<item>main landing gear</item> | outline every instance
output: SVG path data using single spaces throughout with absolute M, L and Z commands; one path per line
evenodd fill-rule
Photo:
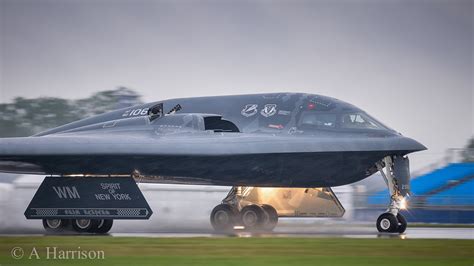
M 402 207 L 404 207 L 404 198 L 401 193 L 398 180 L 394 173 L 393 166 L 393 162 L 392 157 L 384 157 L 384 163 L 386 169 L 384 173 L 382 161 L 376 164 L 377 168 L 380 172 L 384 179 L 389 189 L 390 197 L 390 203 L 387 211 L 379 216 L 376 223 L 377 230 L 382 233 L 404 233 L 407 227 L 407 222 L 404 216 L 399 212 Z
M 43 219 L 43 226 L 47 232 L 54 233 L 64 233 L 72 230 L 78 233 L 84 234 L 85 233 L 101 234 L 105 234 L 109 232 L 112 227 L 113 223 L 113 219 Z
M 246 187 L 233 187 L 225 199 L 212 210 L 210 217 L 211 224 L 217 232 L 230 232 L 236 227 L 240 227 L 246 231 L 257 232 L 270 232 L 274 229 L 278 222 L 278 215 L 276 209 L 270 205 L 266 204 L 257 204 L 243 200 L 242 200 L 247 192 L 248 194 L 252 188 Z

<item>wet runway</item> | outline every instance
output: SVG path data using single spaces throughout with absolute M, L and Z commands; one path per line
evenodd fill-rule
M 152 220 L 145 221 L 139 220 L 116 220 L 108 236 L 117 237 L 302 237 L 319 238 L 328 237 L 351 238 L 376 238 L 429 239 L 467 239 L 474 240 L 474 226 L 465 226 L 471 228 L 460 228 L 457 226 L 450 227 L 446 225 L 438 227 L 425 227 L 421 224 L 409 224 L 405 234 L 388 233 L 380 234 L 375 227 L 375 223 L 369 222 L 361 222 L 349 221 L 342 219 L 327 219 L 321 218 L 317 219 L 307 218 L 281 218 L 277 226 L 272 233 L 251 233 L 236 229 L 232 234 L 216 234 L 207 219 L 200 219 L 196 221 L 178 220 L 167 221 L 166 219 L 153 222 Z M 46 234 L 40 220 L 28 220 L 28 227 L 13 226 L 11 227 L 0 227 L 0 236 L 11 236 L 15 235 L 30 236 L 41 236 Z M 72 229 L 60 234 L 69 235 L 77 235 Z
M 252 233 L 236 230 L 235 233 L 227 234 L 203 233 L 185 233 L 171 232 L 149 233 L 111 233 L 110 235 L 118 237 L 178 237 L 176 238 L 185 237 L 298 237 L 321 238 L 331 237 L 350 238 L 389 238 L 412 239 L 467 239 L 474 240 L 474 229 L 470 228 L 429 228 L 418 227 L 414 228 L 408 228 L 404 234 L 390 234 L 386 233 L 382 234 L 374 230 L 367 229 L 367 230 L 358 229 L 346 230 L 342 231 L 330 230 L 319 231 L 317 230 L 313 231 L 293 229 L 294 230 L 276 230 L 272 233 L 266 233 L 262 234 L 256 233 Z
M 323 238 L 331 237 L 346 238 L 388 238 L 411 239 L 463 239 L 474 240 L 474 228 L 453 228 L 445 227 L 441 228 L 425 227 L 416 227 L 408 228 L 404 234 L 378 233 L 376 229 L 366 225 L 358 226 L 344 227 L 336 225 L 316 227 L 294 226 L 283 225 L 278 227 L 271 233 L 251 233 L 240 230 L 236 230 L 232 233 L 226 234 L 217 234 L 211 230 L 198 230 L 194 229 L 188 230 L 160 230 L 155 232 L 134 230 L 134 232 L 118 231 L 112 230 L 109 236 L 116 237 L 145 237 L 158 238 L 162 237 L 167 238 L 204 237 L 208 238 L 217 237 L 294 237 Z M 43 231 L 36 231 L 26 232 L 1 232 L 0 236 L 44 236 Z M 67 232 L 61 235 L 77 235 L 73 232 Z

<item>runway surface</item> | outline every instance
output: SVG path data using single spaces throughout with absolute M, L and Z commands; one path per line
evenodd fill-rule
M 210 238 L 215 237 L 219 238 L 226 237 L 292 237 L 325 238 L 329 237 L 346 238 L 389 238 L 412 239 L 463 239 L 474 240 L 474 228 L 444 228 L 418 227 L 408 228 L 404 234 L 400 234 L 378 233 L 375 229 L 368 226 L 355 226 L 345 229 L 333 226 L 316 228 L 308 228 L 296 226 L 289 227 L 283 226 L 275 228 L 275 231 L 271 233 L 251 233 L 237 230 L 233 233 L 225 234 L 217 234 L 210 230 L 162 230 L 155 232 L 142 232 L 138 231 L 134 232 L 116 232 L 112 231 L 109 235 L 113 237 L 140 237 L 161 238 L 205 237 Z M 8 233 L 3 232 L 0 236 L 42 236 L 47 235 L 40 231 L 30 232 L 17 232 Z M 63 235 L 75 235 L 72 231 Z
M 330 237 L 353 238 L 389 238 L 412 239 L 467 239 L 474 240 L 474 229 L 470 228 L 420 228 L 410 228 L 403 234 L 383 234 L 379 233 L 375 230 L 347 230 L 343 232 L 327 230 L 323 232 L 312 231 L 286 230 L 276 230 L 275 232 L 262 234 L 245 232 L 237 230 L 232 234 L 197 233 L 168 233 L 164 232 L 156 233 L 111 233 L 112 236 L 121 237 L 302 237 L 317 238 Z

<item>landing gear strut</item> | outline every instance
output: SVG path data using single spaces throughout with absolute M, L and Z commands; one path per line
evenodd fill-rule
M 235 226 L 240 226 L 247 231 L 256 232 L 270 232 L 274 229 L 278 222 L 278 214 L 273 206 L 266 204 L 260 205 L 244 200 L 245 196 L 253 189 L 250 187 L 232 187 L 232 188 L 224 200 L 212 210 L 210 218 L 211 223 L 214 229 L 219 232 L 228 232 L 233 230 Z
M 394 171 L 393 166 L 393 158 L 389 156 L 386 156 L 383 161 L 385 165 L 385 172 L 383 171 L 384 165 L 380 162 L 376 164 L 377 168 L 381 174 L 385 181 L 388 187 L 390 195 L 390 202 L 387 211 L 379 216 L 376 223 L 377 230 L 382 233 L 401 233 L 405 232 L 407 226 L 407 222 L 403 215 L 399 212 L 402 206 L 404 198 L 399 187 L 399 181 Z

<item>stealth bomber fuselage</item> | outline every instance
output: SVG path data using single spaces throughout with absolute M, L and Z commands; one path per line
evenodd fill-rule
M 333 98 L 313 94 L 293 93 L 271 93 L 267 94 L 189 98 L 165 100 L 114 111 L 61 126 L 30 137 L 0 139 L 0 171 L 5 172 L 66 176 L 77 175 L 139 175 L 146 181 L 171 183 L 289 187 L 327 187 L 349 184 L 365 178 L 377 171 L 376 163 L 388 156 L 402 156 L 425 149 L 423 145 L 412 139 L 403 136 L 355 106 Z

